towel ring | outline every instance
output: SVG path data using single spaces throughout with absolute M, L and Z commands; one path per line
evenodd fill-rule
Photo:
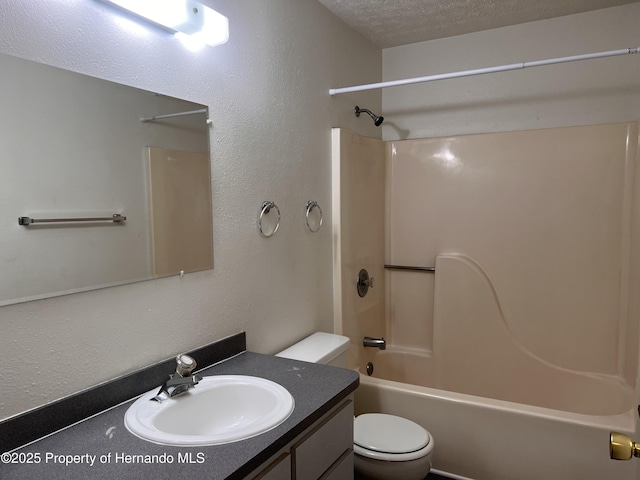
M 305 218 L 306 220 L 306 224 L 309 230 L 313 233 L 317 233 L 322 226 L 323 222 L 323 213 L 320 207 L 316 201 L 311 201 L 311 200 L 307 202 L 306 209 L 306 214 Z M 316 229 L 312 228 L 309 222 L 309 217 L 311 213 L 314 208 L 318 209 L 320 216 L 319 224 Z
M 259 216 L 258 225 L 260 234 L 264 237 L 268 238 L 272 236 L 277 232 L 280 225 L 281 214 L 279 208 L 274 202 L 270 201 L 263 202 L 261 211 Z M 272 232 L 267 234 L 263 230 L 262 223 L 264 216 L 270 212 L 272 208 L 275 208 L 277 215 L 277 220 Z

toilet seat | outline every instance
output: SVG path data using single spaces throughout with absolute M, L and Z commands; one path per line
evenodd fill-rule
M 402 417 L 386 414 L 374 413 L 376 414 L 364 414 L 357 417 L 354 421 L 354 452 L 359 455 L 375 459 L 389 461 L 409 461 L 424 457 L 433 450 L 433 443 L 428 432 L 419 425 Z

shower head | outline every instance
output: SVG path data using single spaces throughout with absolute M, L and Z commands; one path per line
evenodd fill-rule
M 370 110 L 361 108 L 357 105 L 355 108 L 355 117 L 359 117 L 361 112 L 365 112 L 366 113 L 373 119 L 375 126 L 379 126 L 383 123 L 384 119 L 384 117 L 373 114 Z

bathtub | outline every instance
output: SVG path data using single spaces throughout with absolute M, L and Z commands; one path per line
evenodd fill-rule
M 640 303 L 636 294 L 640 280 L 640 254 L 638 248 L 640 186 L 637 123 L 617 124 L 385 142 L 365 138 L 337 128 L 333 132 L 333 161 L 334 309 L 335 331 L 351 338 L 348 366 L 361 371 L 361 385 L 356 392 L 356 413 L 381 412 L 404 416 L 424 426 L 435 438 L 434 469 L 477 480 L 640 480 L 640 461 L 622 462 L 609 460 L 609 431 L 619 431 L 637 439 L 638 423 Z M 377 286 L 361 298 L 353 283 L 360 268 L 366 268 Z M 389 347 L 384 351 L 362 347 L 362 337 L 385 337 Z M 373 377 L 365 375 L 367 362 L 374 363 Z M 601 178 L 610 180 L 605 189 Z
M 392 345 L 385 351 L 365 351 L 361 347 L 353 346 L 349 361 L 365 362 L 355 367 L 362 374 L 355 398 L 356 413 L 380 412 L 402 416 L 420 424 L 430 432 L 436 441 L 433 467 L 439 473 L 457 478 L 469 478 L 477 480 L 535 480 L 546 479 L 571 480 L 634 479 L 635 463 L 609 460 L 608 444 L 610 431 L 617 431 L 633 436 L 637 414 L 634 406 L 615 413 L 588 414 L 572 412 L 568 406 L 564 410 L 450 391 L 396 381 L 409 378 L 417 366 L 424 365 L 425 355 L 394 349 Z M 369 360 L 375 366 L 372 376 L 366 375 L 364 366 Z M 600 401 L 588 403 L 587 409 L 596 409 Z

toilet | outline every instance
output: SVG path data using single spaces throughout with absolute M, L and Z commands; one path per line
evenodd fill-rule
M 365 413 L 354 418 L 354 456 L 355 470 L 359 477 L 374 480 L 423 480 L 430 471 L 434 445 L 434 441 L 429 432 L 416 423 L 401 417 L 379 413 Z M 331 365 L 346 368 L 346 356 L 349 345 L 349 338 L 340 335 L 317 332 L 277 354 L 275 356 L 315 363 Z

